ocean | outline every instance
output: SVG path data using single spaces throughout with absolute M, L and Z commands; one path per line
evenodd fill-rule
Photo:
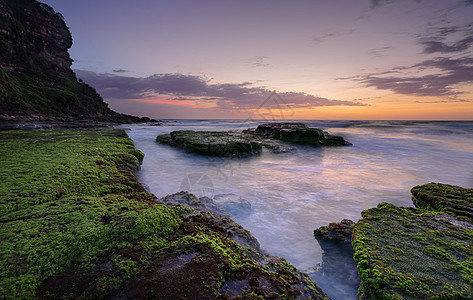
M 206 196 L 225 202 L 235 221 L 250 231 L 259 241 L 264 251 L 272 255 L 282 257 L 313 278 L 332 299 L 356 299 L 357 280 L 351 277 L 353 266 L 346 266 L 352 270 L 329 270 L 323 262 L 323 251 L 313 236 L 313 230 L 321 226 L 344 219 L 358 220 L 362 211 L 385 201 L 400 206 L 412 206 L 410 190 L 414 186 L 431 182 L 437 182 L 473 188 L 473 122 L 425 121 L 298 121 L 343 137 L 354 145 L 346 147 L 316 147 L 296 145 L 292 151 L 281 153 L 263 152 L 259 155 L 241 158 L 213 158 L 187 153 L 179 149 L 156 143 L 155 136 L 177 130 L 241 131 L 265 122 L 237 120 L 168 120 L 162 126 L 142 125 L 129 125 L 123 126 L 136 145 L 145 155 L 143 165 L 137 175 L 140 182 L 158 198 L 183 190 L 190 191 L 199 197 Z

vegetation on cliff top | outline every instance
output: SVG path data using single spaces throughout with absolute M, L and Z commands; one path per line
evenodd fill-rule
M 127 122 L 134 121 L 147 121 L 134 117 L 120 114 L 110 110 L 96 90 L 81 80 L 77 79 L 75 73 L 70 69 L 72 61 L 67 50 L 72 46 L 72 36 L 60 13 L 56 13 L 51 7 L 35 0 L 0 0 L 0 120 L 4 115 L 7 119 L 11 116 L 28 116 L 32 114 L 40 114 L 60 117 L 65 116 L 77 119 L 90 119 Z
M 231 233 L 226 230 L 224 217 L 217 224 L 206 214 L 188 214 L 193 209 L 183 206 L 172 206 L 156 203 L 154 196 L 143 189 L 133 174 L 143 156 L 121 130 L 54 131 L 50 130 L 31 131 L 0 131 L 0 181 L 0 299 L 62 298 L 67 297 L 97 299 L 111 296 L 130 298 L 152 297 L 158 299 L 199 296 L 203 298 L 232 297 L 293 299 L 297 297 L 322 299 L 326 296 L 311 280 L 280 259 L 258 265 L 258 258 L 265 258 L 257 251 L 241 246 L 230 238 Z

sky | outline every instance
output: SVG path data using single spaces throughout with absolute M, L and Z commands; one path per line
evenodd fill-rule
M 73 68 L 78 77 L 97 89 L 112 109 L 124 113 L 160 119 L 246 119 L 367 120 L 473 120 L 473 0 L 303 0 L 286 1 L 278 0 L 160 0 L 42 0 L 63 15 L 73 37 L 73 45 L 69 52 L 74 60 Z

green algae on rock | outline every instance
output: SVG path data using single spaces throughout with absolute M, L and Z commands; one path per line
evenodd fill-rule
M 473 189 L 464 188 L 440 183 L 430 183 L 423 185 L 417 186 L 411 189 L 413 203 L 416 207 L 446 213 L 458 218 L 460 220 L 466 221 L 473 224 Z
M 318 228 L 314 231 L 314 237 L 318 240 L 347 243 L 351 244 L 351 238 L 353 230 L 355 223 L 348 219 L 344 219 L 338 223 L 331 223 L 327 226 L 323 226 Z
M 174 131 L 169 134 L 165 134 L 157 136 L 156 141 L 160 143 L 167 144 L 183 148 L 186 152 L 204 155 L 222 157 L 243 156 L 261 153 L 263 147 L 273 152 L 286 152 L 293 149 L 287 146 L 284 142 L 300 144 L 306 144 L 314 146 L 347 146 L 352 144 L 344 140 L 343 137 L 335 136 L 316 128 L 310 128 L 301 123 L 272 123 L 259 125 L 256 129 L 249 129 L 242 132 L 195 131 L 188 130 Z
M 223 157 L 232 156 L 242 156 L 261 152 L 262 146 L 261 144 L 253 139 L 246 138 L 242 134 L 233 132 L 198 131 L 192 131 L 174 131 L 169 134 L 160 135 L 155 140 L 161 143 L 164 143 L 183 148 L 186 152 L 199 154 L 203 155 Z
M 436 213 L 420 209 L 399 207 L 386 203 L 380 203 L 378 207 L 363 211 L 361 220 L 356 224 L 353 235 L 354 258 L 358 264 L 357 268 L 361 279 L 359 294 L 360 298 L 377 299 L 473 299 L 473 230 L 462 227 L 455 226 L 444 220 L 435 218 Z
M 159 299 L 199 297 L 203 299 L 242 297 L 249 299 L 326 299 L 326 296 L 314 282 L 281 259 L 275 258 L 265 262 L 266 256 L 259 252 L 250 234 L 226 218 L 209 213 L 192 214 L 193 208 L 180 205 L 176 206 L 161 204 L 139 184 L 133 173 L 143 156 L 121 130 L 38 130 L 34 131 L 0 131 L 0 181 L 0 292 L 0 299 L 73 298 L 93 299 L 114 298 L 150 298 Z

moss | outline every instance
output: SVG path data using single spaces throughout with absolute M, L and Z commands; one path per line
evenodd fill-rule
M 275 260 L 271 271 L 257 264 L 256 259 L 266 260 L 265 256 L 257 251 L 242 246 L 231 239 L 227 230 L 204 213 L 187 216 L 194 209 L 184 206 L 169 206 L 157 203 L 154 196 L 143 189 L 133 174 L 143 156 L 122 130 L 100 130 L 68 131 L 40 130 L 34 131 L 0 131 L 0 181 L 0 273 L 0 299 L 68 298 L 99 299 L 112 297 L 147 298 L 187 298 L 191 297 L 216 298 L 225 294 L 219 289 L 227 282 L 260 278 L 271 285 L 256 287 L 250 291 L 236 291 L 239 296 L 251 295 L 265 298 L 271 296 L 293 299 L 302 294 L 307 298 L 323 299 L 325 295 L 310 279 L 291 266 Z
M 473 280 L 473 269 L 471 268 L 473 260 L 473 239 L 470 230 L 458 227 L 452 227 L 448 223 L 437 220 L 429 211 L 418 209 L 397 207 L 383 202 L 378 207 L 367 210 L 362 213 L 363 217 L 355 227 L 353 245 L 355 251 L 354 258 L 358 265 L 358 269 L 361 279 L 360 294 L 373 299 L 438 299 L 443 298 L 468 299 L 473 297 L 471 289 L 466 288 Z
M 416 207 L 426 209 L 433 211 L 444 212 L 460 218 L 473 224 L 473 189 L 469 189 L 445 184 L 435 183 L 426 184 L 414 187 L 411 191 L 413 196 L 412 197 L 413 202 Z
M 88 266 L 102 253 L 130 246 L 127 241 L 154 236 L 168 236 L 178 228 L 180 220 L 171 208 L 161 205 L 152 205 L 150 201 L 154 196 L 139 189 L 132 173 L 126 169 L 138 166 L 133 144 L 120 130 L 103 130 L 99 131 L 8 131 L 0 132 L 2 143 L 0 150 L 0 176 L 2 183 L 0 190 L 0 235 L 2 242 L 0 246 L 0 295 L 4 298 L 34 298 L 36 288 L 48 277 L 61 272 L 74 265 Z M 129 271 L 123 277 L 130 276 Z

